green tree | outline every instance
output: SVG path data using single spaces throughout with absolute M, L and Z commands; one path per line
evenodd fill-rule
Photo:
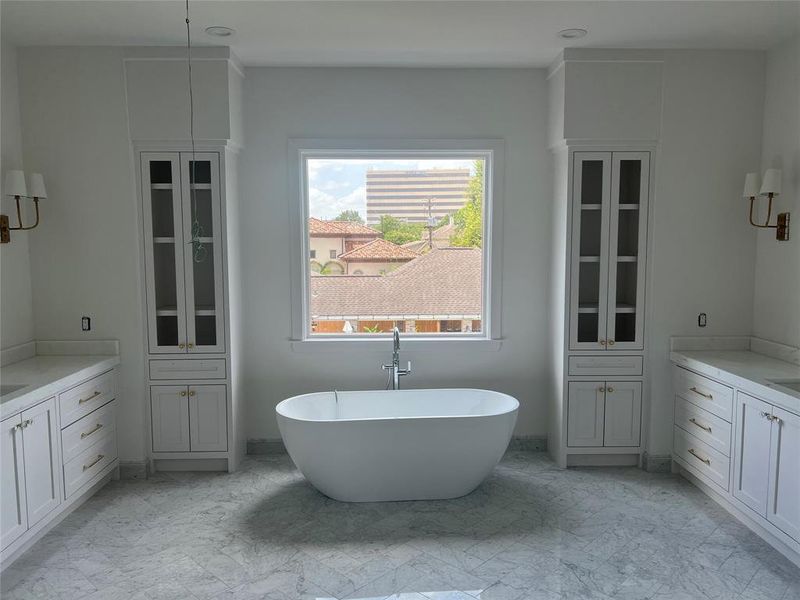
M 353 209 L 343 211 L 333 220 L 340 221 L 344 221 L 357 222 L 362 224 L 366 223 L 358 211 Z
M 382 215 L 377 229 L 383 234 L 383 239 L 399 245 L 413 241 L 421 240 L 425 228 L 423 223 L 410 223 L 389 215 Z
M 466 204 L 453 215 L 454 224 L 456 231 L 451 237 L 450 241 L 453 246 L 466 247 L 482 247 L 483 219 L 484 175 L 484 160 L 476 160 L 474 164 L 475 172 L 467 186 L 465 194 L 467 200 Z

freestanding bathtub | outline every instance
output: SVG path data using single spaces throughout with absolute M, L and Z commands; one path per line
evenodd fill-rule
M 463 496 L 474 490 L 487 476 L 505 452 L 515 424 L 519 403 L 515 398 L 498 392 L 475 389 L 424 389 L 420 390 L 332 392 L 306 394 L 284 400 L 276 406 L 277 419 L 283 440 L 293 461 L 306 478 L 323 494 L 340 501 L 357 502 L 443 499 Z

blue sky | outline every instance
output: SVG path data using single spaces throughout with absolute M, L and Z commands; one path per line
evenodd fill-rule
M 417 170 L 439 168 L 473 168 L 473 159 L 402 159 L 308 159 L 308 167 L 309 215 L 321 219 L 332 219 L 345 210 L 357 210 L 366 220 L 366 173 L 368 169 L 391 169 L 404 170 L 413 169 Z

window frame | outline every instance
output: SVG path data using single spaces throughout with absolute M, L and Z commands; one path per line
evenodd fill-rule
M 404 334 L 404 347 L 410 349 L 441 349 L 441 344 L 456 345 L 492 350 L 500 349 L 501 342 L 502 244 L 504 159 L 504 141 L 499 139 L 311 139 L 289 139 L 288 150 L 288 198 L 291 226 L 290 247 L 291 279 L 291 342 L 293 350 L 302 352 L 323 350 L 340 351 L 345 343 L 348 348 L 383 349 L 390 334 L 357 334 L 312 336 L 308 292 L 310 281 L 308 219 L 309 208 L 307 168 L 309 159 L 368 159 L 429 158 L 433 159 L 480 158 L 485 161 L 484 229 L 482 271 L 483 290 L 482 331 L 478 334 L 472 333 Z

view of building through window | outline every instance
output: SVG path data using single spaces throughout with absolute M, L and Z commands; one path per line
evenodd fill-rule
M 311 158 L 307 160 L 309 295 L 310 334 L 321 335 L 388 333 L 396 325 L 402 332 L 416 334 L 467 333 L 479 334 L 482 330 L 484 293 L 482 288 L 486 161 L 482 158 L 441 159 L 385 158 Z

